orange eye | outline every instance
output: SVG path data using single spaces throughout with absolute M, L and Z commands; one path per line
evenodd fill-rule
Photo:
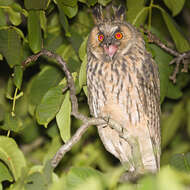
M 115 38 L 119 40 L 122 39 L 123 36 L 121 32 L 117 32 L 116 34 L 115 32 Z
M 101 43 L 103 41 L 104 37 L 104 36 L 105 35 L 102 34 L 98 35 L 98 39 Z

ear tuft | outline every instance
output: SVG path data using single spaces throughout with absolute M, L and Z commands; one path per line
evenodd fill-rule
M 115 18 L 116 19 L 122 21 L 126 20 L 125 19 L 125 15 L 126 17 L 125 12 L 125 7 L 121 5 L 117 8 L 115 7 L 113 7 Z
M 102 6 L 98 4 L 93 8 L 93 12 L 95 24 L 99 24 L 99 23 L 103 22 L 104 18 L 103 19 Z

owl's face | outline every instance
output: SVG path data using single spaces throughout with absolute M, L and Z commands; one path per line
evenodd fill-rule
M 113 21 L 109 20 L 104 22 L 103 22 L 98 25 L 94 27 L 90 34 L 88 42 L 88 51 L 89 51 L 98 59 L 104 60 L 104 61 L 108 62 L 113 60 L 125 53 L 125 51 L 129 43 L 129 42 L 132 38 L 132 32 L 130 27 L 127 23 L 118 21 Z

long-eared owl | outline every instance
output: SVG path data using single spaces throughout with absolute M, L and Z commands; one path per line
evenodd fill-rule
M 107 125 L 102 125 L 98 126 L 98 131 L 101 139 L 106 149 L 121 161 L 121 163 L 127 166 L 129 172 L 135 172 L 141 174 L 148 172 L 154 173 L 158 171 L 160 167 L 160 85 L 158 69 L 156 64 L 149 53 L 145 50 L 145 43 L 141 34 L 135 27 L 125 21 L 125 9 L 121 7 L 114 11 L 114 18 L 110 19 L 104 19 L 101 10 L 97 8 L 94 12 L 96 17 L 96 25 L 92 30 L 89 36 L 87 48 L 87 58 L 88 56 L 87 71 L 88 103 L 91 113 L 94 117 L 109 118 L 115 121 L 122 127 L 129 137 L 134 139 L 136 143 L 133 144 L 129 141 L 121 136 L 108 122 Z M 140 160 L 137 155 L 141 158 Z

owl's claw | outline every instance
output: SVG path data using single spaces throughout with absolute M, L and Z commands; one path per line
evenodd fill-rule
M 109 127 L 113 128 L 111 129 L 116 129 L 119 133 L 122 132 L 123 132 L 123 128 L 119 123 L 114 120 L 109 117 L 111 116 L 107 116 L 102 118 L 107 122 L 107 125 L 105 127 L 109 125 Z
M 103 118 L 103 119 L 107 124 L 104 125 L 103 128 L 107 127 L 109 123 L 110 117 L 108 116 L 104 117 Z
M 108 116 L 104 117 L 103 116 L 103 121 L 104 119 L 107 123 L 108 125 L 109 123 L 110 117 Z

